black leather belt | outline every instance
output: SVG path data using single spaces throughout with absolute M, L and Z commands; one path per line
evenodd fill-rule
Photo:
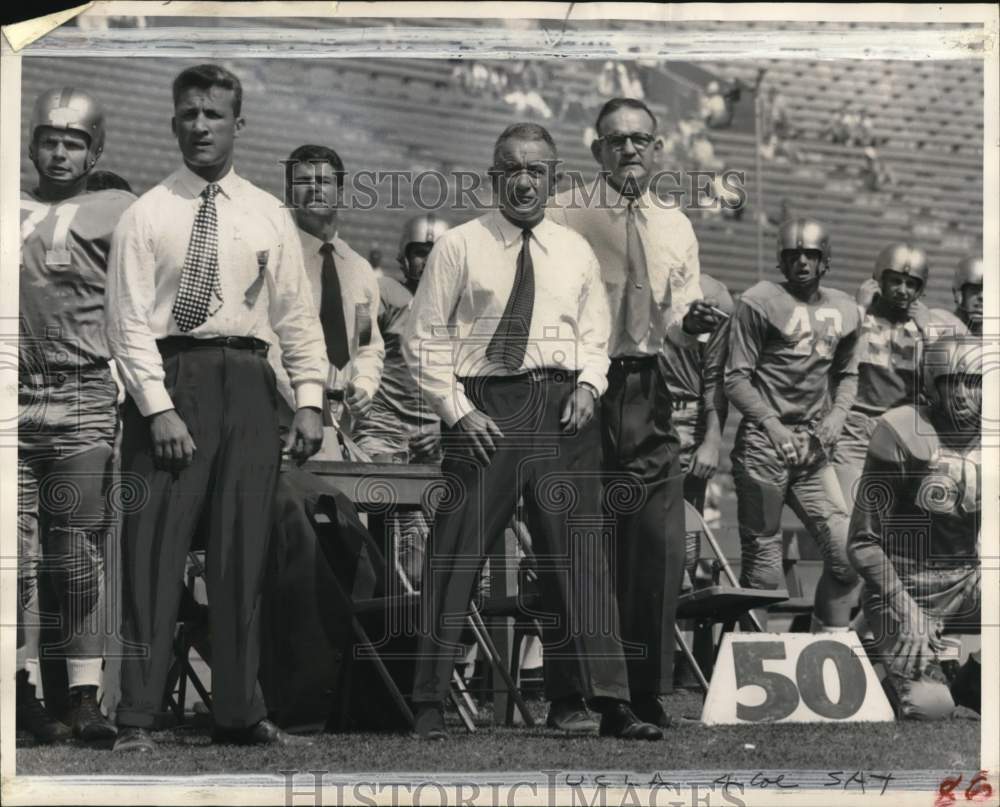
M 611 369 L 626 373 L 637 372 L 656 365 L 658 361 L 658 355 L 647 355 L 643 356 L 633 356 L 611 357 Z
M 459 379 L 465 387 L 480 385 L 487 383 L 545 383 L 549 382 L 558 383 L 575 382 L 580 371 L 560 368 L 540 368 L 509 375 L 499 375 L 460 377 Z
M 186 336 L 169 336 L 156 341 L 160 352 L 175 352 L 198 349 L 213 348 L 227 348 L 241 350 L 250 350 L 267 354 L 269 347 L 268 343 L 255 337 L 243 336 L 234 336 L 201 338 Z

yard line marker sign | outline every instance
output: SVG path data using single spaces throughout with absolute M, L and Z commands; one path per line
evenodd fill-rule
M 854 631 L 816 634 L 788 633 L 725 634 L 702 713 L 702 722 L 708 725 L 789 722 L 892 722 L 894 714 L 873 667 Z

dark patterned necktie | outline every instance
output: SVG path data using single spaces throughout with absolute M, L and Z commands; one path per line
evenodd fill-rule
M 535 291 L 533 265 L 530 250 L 531 229 L 524 229 L 522 248 L 519 254 L 514 282 L 502 319 L 486 351 L 487 358 L 492 362 L 500 364 L 509 371 L 516 371 L 521 367 L 526 351 L 533 310 Z
M 187 332 L 199 326 L 218 311 L 222 304 L 222 296 L 219 276 L 218 257 L 218 227 L 215 197 L 220 191 L 220 185 L 211 182 L 201 191 L 202 203 L 195 217 L 183 268 L 178 293 L 171 313 L 181 331 Z M 212 306 L 213 296 L 216 304 Z
M 638 344 L 647 336 L 650 324 L 651 295 L 644 249 L 635 220 L 635 200 L 630 200 L 626 215 L 626 242 L 628 275 L 624 297 L 626 330 L 632 341 Z
M 324 242 L 319 251 L 323 257 L 321 272 L 321 295 L 320 318 L 324 334 L 328 360 L 339 370 L 347 364 L 350 358 L 347 332 L 341 288 L 333 253 L 333 244 Z

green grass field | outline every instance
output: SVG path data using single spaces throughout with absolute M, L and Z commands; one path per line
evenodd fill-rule
M 530 702 L 541 726 L 530 729 L 493 727 L 483 713 L 476 734 L 468 735 L 455 718 L 449 739 L 442 743 L 425 743 L 400 734 L 318 734 L 312 748 L 289 750 L 251 749 L 210 745 L 208 733 L 202 729 L 179 729 L 155 735 L 161 744 L 156 758 L 116 755 L 108 751 L 69 746 L 17 750 L 17 774 L 54 775 L 112 774 L 173 776 L 246 772 L 275 774 L 282 769 L 373 772 L 378 771 L 535 771 L 553 769 L 580 771 L 752 770 L 978 770 L 980 751 L 980 723 L 965 721 L 938 723 L 824 724 L 712 727 L 700 725 L 701 696 L 684 690 L 670 698 L 670 712 L 690 719 L 673 728 L 662 742 L 628 742 L 595 737 L 571 738 L 544 727 L 545 703 Z

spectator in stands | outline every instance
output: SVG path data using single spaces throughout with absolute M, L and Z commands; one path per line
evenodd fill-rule
M 123 190 L 129 193 L 133 193 L 132 189 L 128 181 L 119 175 L 111 171 L 103 170 L 90 171 L 87 181 L 87 191 L 95 191 L 109 189 Z
M 744 85 L 738 79 L 722 82 L 715 80 L 709 82 L 700 97 L 699 104 L 699 115 L 707 127 L 714 129 L 725 129 L 731 125 L 735 112 L 735 105 L 740 101 Z
M 544 87 L 545 79 L 542 69 L 537 63 L 526 60 L 513 63 L 508 74 L 510 78 L 509 90 L 504 97 L 505 102 L 512 105 L 519 114 L 523 115 L 528 112 L 532 112 L 546 119 L 552 118 L 552 112 L 541 93 Z
M 346 174 L 345 166 L 335 149 L 320 145 L 303 145 L 293 151 L 286 162 L 286 194 L 293 208 L 312 298 L 322 324 L 328 362 L 327 394 L 336 425 L 350 433 L 350 422 L 339 422 L 345 413 L 349 421 L 366 416 L 380 381 L 384 354 L 383 339 L 378 327 L 379 301 L 378 281 L 370 265 L 339 236 L 339 213 L 344 201 L 343 190 Z M 282 396 L 290 403 L 293 393 L 280 364 L 280 354 L 275 350 L 271 360 Z
M 536 124 L 510 125 L 496 141 L 492 171 L 499 197 L 499 208 L 448 232 L 434 245 L 413 302 L 403 344 L 404 354 L 425 398 L 441 416 L 445 475 L 457 482 L 459 493 L 452 507 L 438 509 L 421 592 L 422 610 L 430 619 L 418 645 L 413 699 L 417 705 L 416 734 L 426 740 L 446 737 L 442 703 L 447 694 L 461 627 L 455 617 L 466 613 L 475 578 L 484 556 L 500 539 L 522 493 L 536 553 L 544 608 L 557 619 L 544 629 L 546 692 L 552 702 L 548 725 L 570 731 L 593 731 L 583 698 L 602 713 L 600 734 L 628 739 L 660 739 L 662 732 L 631 713 L 625 663 L 617 629 L 583 630 L 574 603 L 583 602 L 618 621 L 604 546 L 586 548 L 583 536 L 570 528 L 567 508 L 555 506 L 546 491 L 550 479 L 570 488 L 572 517 L 600 518 L 600 478 L 589 471 L 599 466 L 600 432 L 594 417 L 596 403 L 607 384 L 609 315 L 598 262 L 584 239 L 547 219 L 545 207 L 555 187 L 556 148 L 548 131 Z M 542 559 L 572 558 L 569 572 Z
M 888 189 L 896 184 L 895 176 L 889 166 L 880 157 L 874 146 L 867 146 L 864 150 L 864 165 L 860 172 L 864 186 L 868 191 L 876 192 Z
M 845 101 L 837 111 L 833 120 L 829 126 L 823 133 L 822 137 L 836 144 L 849 144 L 854 136 L 857 127 L 860 121 L 860 117 L 852 108 L 851 101 Z
M 785 98 L 775 86 L 770 86 L 768 90 L 767 98 L 763 103 L 762 119 L 763 129 L 761 133 L 761 154 L 766 159 L 774 159 L 778 157 L 785 157 L 798 162 L 801 158 L 800 152 L 791 142 L 800 136 L 800 131 L 792 126 Z
M 232 168 L 235 143 L 243 128 L 241 82 L 229 71 L 211 63 L 185 69 L 173 82 L 173 127 L 185 165 L 139 199 L 123 214 L 110 250 L 107 292 L 108 340 L 130 396 L 123 413 L 122 468 L 146 491 L 146 504 L 125 514 L 122 529 L 125 611 L 121 633 L 125 643 L 146 652 L 123 658 L 116 751 L 154 753 L 151 734 L 166 684 L 186 560 L 196 529 L 205 525 L 212 653 L 214 740 L 221 743 L 287 745 L 293 741 L 266 719 L 266 706 L 257 688 L 261 595 L 273 497 L 280 464 L 276 392 L 261 334 L 277 332 L 297 406 L 284 447 L 300 463 L 321 447 L 324 370 L 323 330 L 311 301 L 294 224 L 281 202 L 237 175 Z
M 568 224 L 587 239 L 597 255 L 611 304 L 610 368 L 607 393 L 601 397 L 605 453 L 604 462 L 609 481 L 625 486 L 642 506 L 630 512 L 616 513 L 616 574 L 623 638 L 644 648 L 644 658 L 629 658 L 629 680 L 633 707 L 640 718 L 665 728 L 671 722 L 659 698 L 672 690 L 676 604 L 682 582 L 685 547 L 683 484 L 677 433 L 672 424 L 670 401 L 658 358 L 668 338 L 682 347 L 696 347 L 698 334 L 715 330 L 721 319 L 700 299 L 698 245 L 691 223 L 678 207 L 654 204 L 648 184 L 658 158 L 657 119 L 643 101 L 634 98 L 614 98 L 601 107 L 595 126 L 598 136 L 591 145 L 592 154 L 604 170 L 588 191 L 589 205 L 577 187 L 560 193 L 551 213 L 554 220 Z
M 872 116 L 867 108 L 863 108 L 859 116 L 857 127 L 854 134 L 854 140 L 855 144 L 866 148 L 875 146 L 877 141 L 874 130 L 874 121 Z

